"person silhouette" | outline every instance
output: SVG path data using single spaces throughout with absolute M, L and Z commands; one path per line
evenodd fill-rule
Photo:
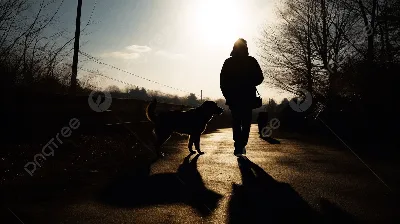
M 220 88 L 226 100 L 226 105 L 228 105 L 232 115 L 232 123 L 234 146 L 234 153 L 236 156 L 240 156 L 246 153 L 246 147 L 248 140 L 251 125 L 253 104 L 254 100 L 256 97 L 256 86 L 260 85 L 263 82 L 264 78 L 262 71 L 259 64 L 255 58 L 249 55 L 247 44 L 247 41 L 240 37 L 234 44 L 233 49 L 228 59 L 226 59 L 221 70 L 220 77 Z

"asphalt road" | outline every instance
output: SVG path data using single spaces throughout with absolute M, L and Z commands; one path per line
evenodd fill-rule
M 108 179 L 101 178 L 101 172 L 91 172 L 81 176 L 87 183 L 72 191 L 65 197 L 48 198 L 39 202 L 34 201 L 24 204 L 12 204 L 3 209 L 2 215 L 7 221 L 2 223 L 110 223 L 351 223 L 358 222 L 381 223 L 399 223 L 400 209 L 396 194 L 388 189 L 353 155 L 344 147 L 337 146 L 333 147 L 301 142 L 297 140 L 279 139 L 280 144 L 271 144 L 259 138 L 257 132 L 257 128 L 254 124 L 247 149 L 247 159 L 238 159 L 233 154 L 231 129 L 224 129 L 202 136 L 201 145 L 204 155 L 191 155 L 189 158 L 185 140 L 170 141 L 164 147 L 167 156 L 148 167 L 143 167 L 116 178 Z M 392 169 L 393 174 L 399 174 L 399 170 Z

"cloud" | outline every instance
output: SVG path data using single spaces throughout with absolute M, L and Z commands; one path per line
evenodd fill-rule
M 110 57 L 124 59 L 137 59 L 141 56 L 140 55 L 139 53 L 128 53 L 124 52 L 116 51 L 115 52 L 105 53 L 101 55 L 104 57 Z
M 178 54 L 169 52 L 162 50 L 160 50 L 154 53 L 156 54 L 154 55 L 158 56 L 165 57 L 169 59 L 174 60 L 183 59 L 184 57 L 184 55 L 182 54 Z
M 146 46 L 135 45 L 131 45 L 131 46 L 126 47 L 126 49 L 131 51 L 141 53 L 150 52 L 152 49 L 150 47 Z
M 150 53 L 153 50 L 147 46 L 132 45 L 125 47 L 125 51 L 121 51 L 107 52 L 102 54 L 101 56 L 104 57 L 123 59 L 128 60 L 132 60 L 145 59 L 146 62 L 147 57 L 152 54 Z M 172 60 L 179 60 L 184 58 L 184 55 L 170 52 L 163 50 L 159 50 L 153 53 L 154 56 L 163 57 Z
M 150 47 L 146 46 L 135 45 L 131 45 L 124 48 L 126 49 L 123 51 L 121 51 L 107 52 L 101 55 L 103 57 L 109 57 L 113 58 L 124 59 L 129 60 L 142 58 L 147 56 L 146 55 L 152 50 Z

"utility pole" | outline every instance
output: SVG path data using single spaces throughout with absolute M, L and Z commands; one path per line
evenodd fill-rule
M 77 72 L 78 62 L 79 46 L 80 32 L 81 20 L 82 0 L 78 0 L 77 12 L 76 21 L 75 40 L 74 45 L 74 51 L 72 69 L 72 73 L 71 78 L 70 89 L 69 93 L 73 96 L 76 95 L 77 81 Z
M 200 100 L 201 104 L 203 102 L 202 98 L 203 92 L 201 89 L 201 102 Z

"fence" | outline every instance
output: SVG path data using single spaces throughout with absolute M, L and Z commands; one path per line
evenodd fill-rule
M 102 112 L 96 112 L 91 109 L 88 103 L 88 96 L 79 96 L 71 97 L 67 95 L 43 95 L 37 94 L 33 95 L 19 94 L 21 95 L 10 96 L 13 98 L 5 105 L 5 123 L 3 127 L 7 130 L 3 135 L 4 141 L 29 142 L 39 142 L 52 136 L 68 121 L 73 118 L 79 119 L 80 125 L 79 132 L 87 134 L 103 134 L 110 135 L 130 131 L 151 133 L 153 126 L 146 118 L 145 109 L 149 102 L 141 100 L 113 98 L 110 108 L 106 111 Z M 228 116 L 227 115 L 213 119 L 208 128 L 213 130 L 218 128 L 227 127 L 230 122 Z M 181 110 L 189 110 L 189 106 L 158 103 L 156 111 Z

